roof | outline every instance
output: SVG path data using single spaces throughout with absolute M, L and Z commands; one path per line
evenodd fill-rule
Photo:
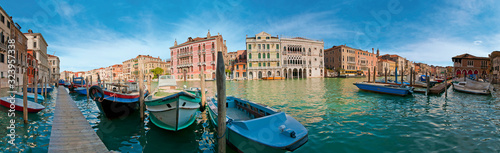
M 471 54 L 466 53 L 464 54 L 458 55 L 454 57 L 451 58 L 454 59 L 476 59 L 485 60 L 489 60 L 489 58 L 485 57 L 479 57 L 471 55 Z
M 179 44 L 180 45 L 170 47 L 170 49 L 171 49 L 183 46 L 189 44 L 203 41 L 216 39 L 218 37 L 222 35 L 213 35 L 215 36 L 205 37 L 198 37 L 190 39 L 189 38 L 186 42 Z M 187 37 L 190 38 L 192 37 Z
M 500 51 L 494 51 L 490 54 L 490 58 L 493 58 L 500 57 Z

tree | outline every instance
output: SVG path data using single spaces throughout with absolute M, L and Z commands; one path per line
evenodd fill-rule
M 151 71 L 154 75 L 153 79 L 156 79 L 157 77 L 158 76 L 162 74 L 163 74 L 164 70 L 162 68 L 158 67 L 156 68 L 151 70 Z

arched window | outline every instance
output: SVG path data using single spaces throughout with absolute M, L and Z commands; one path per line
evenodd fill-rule
M 268 43 L 267 45 L 267 49 L 270 49 L 270 45 Z
M 286 47 L 284 47 L 283 51 L 286 51 Z
M 276 44 L 276 49 L 279 49 L 279 44 Z

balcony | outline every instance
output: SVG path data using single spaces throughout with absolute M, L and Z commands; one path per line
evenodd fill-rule
M 188 67 L 193 66 L 193 64 L 191 63 L 187 64 L 181 64 L 177 65 L 177 68 Z
M 273 58 L 262 58 L 258 59 L 248 59 L 248 61 L 253 62 L 279 62 L 280 60 L 281 59 Z
M 215 61 L 211 61 L 210 64 L 215 65 Z
M 280 69 L 283 67 L 249 67 L 248 70 L 258 70 L 261 69 L 259 70 L 266 69 Z
M 186 53 L 182 53 L 178 54 L 178 56 L 176 57 L 180 58 L 190 56 L 194 55 L 193 54 L 192 52 L 188 52 Z
M 347 61 L 348 64 L 356 64 L 356 62 L 354 61 Z

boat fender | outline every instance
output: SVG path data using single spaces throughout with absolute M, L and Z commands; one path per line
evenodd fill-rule
M 279 128 L 279 130 L 281 133 L 282 134 L 283 134 L 292 138 L 296 138 L 296 133 L 292 130 L 288 128 L 287 129 L 285 125 L 281 125 Z
M 90 98 L 95 101 L 102 102 L 104 98 L 104 93 L 102 89 L 100 87 L 96 86 L 92 86 L 89 90 L 90 91 L 88 92 L 93 94 L 89 94 Z M 94 95 L 97 93 L 99 93 L 103 96 L 102 97 L 98 97 Z
M 112 90 L 113 92 L 117 92 L 117 88 L 115 87 L 113 87 Z

